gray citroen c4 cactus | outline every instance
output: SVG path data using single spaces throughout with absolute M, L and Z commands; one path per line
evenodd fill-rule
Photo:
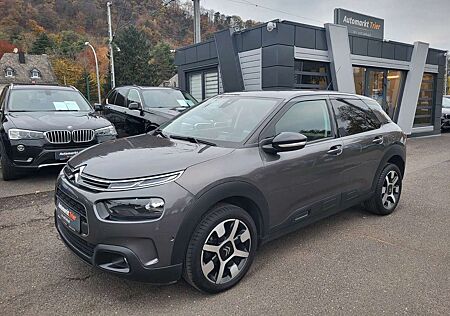
M 192 108 L 148 134 L 110 141 L 85 150 L 71 159 L 57 178 L 55 224 L 65 244 L 83 260 L 103 270 L 132 279 L 155 283 L 172 283 L 182 278 L 201 291 L 215 293 L 229 289 L 242 279 L 250 267 L 259 245 L 361 202 L 370 212 L 381 215 L 391 214 L 399 203 L 405 167 L 405 150 L 406 136 L 374 100 L 365 97 L 328 91 L 258 91 L 226 94 L 214 97 Z

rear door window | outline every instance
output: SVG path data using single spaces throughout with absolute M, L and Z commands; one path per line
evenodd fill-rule
M 357 99 L 333 99 L 332 103 L 340 136 L 347 136 L 362 133 L 380 128 L 381 124 L 378 119 L 365 103 Z
M 117 96 L 116 96 L 114 104 L 118 106 L 125 107 L 127 107 L 127 101 L 126 94 L 128 89 L 120 88 L 118 89 L 117 90 Z
M 382 124 L 386 124 L 392 122 L 391 118 L 388 115 L 382 108 L 382 107 L 376 100 L 370 99 L 363 99 L 363 102 L 365 102 L 375 115 Z

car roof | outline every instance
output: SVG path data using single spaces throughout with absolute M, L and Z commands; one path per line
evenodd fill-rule
M 11 90 L 40 90 L 44 89 L 63 90 L 67 90 L 76 91 L 75 87 L 69 86 L 54 85 L 48 84 L 12 84 L 10 87 Z
M 274 98 L 291 99 L 296 97 L 305 96 L 318 96 L 323 95 L 325 96 L 332 95 L 363 98 L 367 98 L 367 97 L 359 95 L 348 93 L 344 93 L 335 91 L 323 90 L 266 90 L 262 91 L 255 91 L 235 92 L 225 93 L 222 95 L 232 95 L 254 97 L 261 97 Z

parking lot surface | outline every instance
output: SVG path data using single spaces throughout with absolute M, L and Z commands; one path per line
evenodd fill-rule
M 53 183 L 58 171 L 51 170 L 14 182 L 0 182 L 0 310 L 2 315 L 25 314 L 81 314 L 110 315 L 143 314 L 224 315 L 290 314 L 391 315 L 395 314 L 428 315 L 450 315 L 450 133 L 437 137 L 409 139 L 407 145 L 407 169 L 400 205 L 394 214 L 384 217 L 369 215 L 358 206 L 274 241 L 260 248 L 252 267 L 242 282 L 228 292 L 216 295 L 203 295 L 182 282 L 168 286 L 156 286 L 124 280 L 89 267 L 67 249 L 59 238 L 53 224 Z

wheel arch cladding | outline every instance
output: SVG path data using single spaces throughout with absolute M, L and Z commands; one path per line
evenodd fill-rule
M 384 155 L 380 163 L 373 181 L 372 188 L 375 191 L 377 180 L 382 171 L 388 162 L 398 166 L 402 174 L 403 179 L 405 172 L 406 158 L 406 154 L 405 149 L 403 145 L 396 144 L 389 148 Z
M 242 208 L 249 213 L 254 220 L 258 231 L 259 238 L 263 238 L 268 234 L 269 228 L 269 214 L 268 205 L 264 196 L 254 185 L 243 181 L 235 181 L 219 184 L 197 195 L 196 199 L 186 208 L 187 215 L 185 216 L 175 239 L 172 254 L 172 263 L 183 263 L 185 254 L 193 232 L 206 213 L 215 205 L 222 203 L 227 203 L 235 205 Z

